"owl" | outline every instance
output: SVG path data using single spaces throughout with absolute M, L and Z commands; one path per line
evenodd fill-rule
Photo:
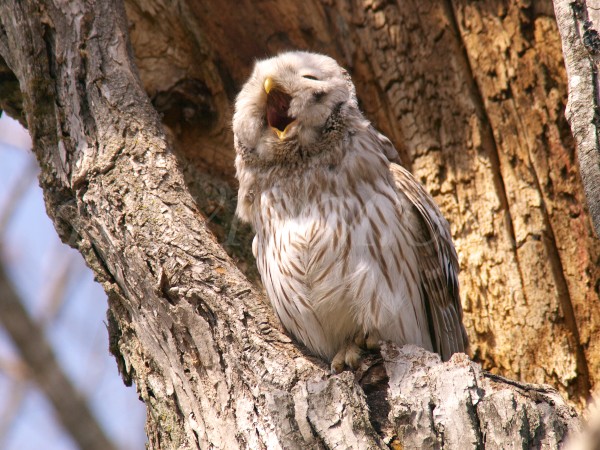
M 295 51 L 257 62 L 251 75 L 236 99 L 233 121 L 236 172 L 239 183 L 237 215 L 253 226 L 255 233 L 252 248 L 267 295 L 284 328 L 312 352 L 329 361 L 333 372 L 357 367 L 365 350 L 376 349 L 382 339 L 402 345 L 410 343 L 438 353 L 446 361 L 453 353 L 465 351 L 467 344 L 458 289 L 458 264 L 448 225 L 432 198 L 407 170 L 393 162 L 398 154 L 390 140 L 376 130 L 359 110 L 354 86 L 348 73 L 332 58 L 314 53 Z

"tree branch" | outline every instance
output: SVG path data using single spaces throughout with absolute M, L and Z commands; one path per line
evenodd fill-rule
M 0 445 L 4 447 L 7 437 L 13 426 L 21 410 L 22 404 L 27 392 L 27 379 L 22 373 L 17 377 L 13 376 L 10 381 L 12 384 L 10 391 L 4 403 L 4 410 L 0 412 Z M 0 361 L 0 371 L 7 373 L 6 366 L 9 364 L 2 361 Z M 18 371 L 13 369 L 12 372 L 16 372 Z
M 598 31 L 600 15 L 589 8 L 584 0 L 554 0 L 555 14 L 562 40 L 562 45 L 569 82 L 569 95 L 566 116 L 576 141 L 582 180 L 590 213 L 597 234 L 600 238 L 600 130 L 600 81 L 599 74 L 600 52 L 600 35 Z
M 63 425 L 82 449 L 97 450 L 112 449 L 116 448 L 102 430 L 82 397 L 74 387 L 59 365 L 50 346 L 47 342 L 43 332 L 26 311 L 15 290 L 4 272 L 4 268 L 0 264 L 0 322 L 12 339 L 30 370 L 29 372 L 36 383 L 53 405 Z

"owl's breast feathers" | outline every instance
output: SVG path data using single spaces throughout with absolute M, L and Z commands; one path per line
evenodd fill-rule
M 355 135 L 347 140 L 349 147 L 341 159 L 333 168 L 316 166 L 304 172 L 295 172 L 264 190 L 255 199 L 254 223 L 256 230 L 257 261 L 268 294 L 284 326 L 316 353 L 330 359 L 342 343 L 357 332 L 375 330 L 385 339 L 401 343 L 413 343 L 432 350 L 437 350 L 447 358 L 452 352 L 464 349 L 460 311 L 456 305 L 455 252 L 446 249 L 448 236 L 432 240 L 428 226 L 443 228 L 446 224 L 443 218 L 429 219 L 437 212 L 426 202 L 423 213 L 411 201 L 424 193 L 415 188 L 416 181 L 400 167 L 389 163 L 379 147 L 371 145 L 375 136 L 366 131 Z M 416 192 L 412 199 L 398 189 L 396 178 L 400 178 L 400 187 Z M 442 337 L 451 333 L 449 343 Z M 427 303 L 433 300 L 439 302 L 432 306 Z M 449 279 L 451 286 L 445 291 Z

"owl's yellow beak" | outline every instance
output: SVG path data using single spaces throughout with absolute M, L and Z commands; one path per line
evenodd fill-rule
M 297 121 L 293 121 L 285 127 L 286 128 L 282 131 L 275 127 L 271 127 L 272 129 L 276 134 L 280 140 L 283 140 L 286 136 L 286 135 L 289 130 L 296 122 Z
M 267 77 L 264 82 L 264 89 L 267 94 L 271 91 L 274 85 L 272 78 L 268 77 Z

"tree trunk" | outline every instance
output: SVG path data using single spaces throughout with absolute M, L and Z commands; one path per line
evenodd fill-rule
M 22 96 L 13 93 L 0 107 L 26 118 L 40 165 L 47 210 L 63 240 L 80 250 L 109 295 L 108 323 L 112 349 L 126 384 L 134 381 L 148 408 L 147 430 L 150 448 L 261 448 L 344 447 L 504 448 L 516 441 L 530 447 L 556 448 L 578 421 L 553 389 L 504 380 L 499 374 L 530 382 L 551 383 L 574 404 L 583 404 L 600 373 L 599 263 L 600 245 L 593 235 L 570 134 L 563 112 L 567 94 L 559 38 L 550 2 L 522 3 L 453 1 L 391 2 L 340 0 L 297 2 L 207 2 L 148 0 L 113 1 L 55 0 L 34 1 L 0 0 L 0 52 L 10 72 L 0 68 L 0 89 L 14 90 L 16 76 Z M 492 375 L 458 354 L 448 364 L 415 347 L 384 346 L 382 358 L 355 374 L 329 375 L 325 364 L 302 350 L 281 332 L 258 286 L 249 249 L 250 232 L 233 220 L 233 148 L 230 127 L 231 103 L 255 59 L 288 48 L 304 48 L 331 54 L 352 71 L 364 112 L 395 142 L 405 162 L 436 198 L 450 222 L 460 257 L 462 299 L 474 355 Z

